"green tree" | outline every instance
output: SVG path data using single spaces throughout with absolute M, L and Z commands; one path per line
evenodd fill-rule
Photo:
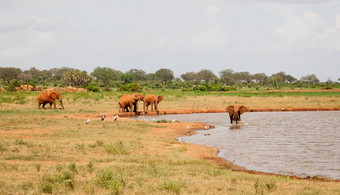
M 267 76 L 266 77 L 265 73 L 257 73 L 253 75 L 253 79 L 258 83 L 259 83 L 263 84 L 265 79 Z
M 302 79 L 299 79 L 303 82 L 306 82 L 310 84 L 314 84 L 319 82 L 319 80 L 316 76 L 315 74 L 309 74 L 307 75 L 300 78 Z
M 156 71 L 155 75 L 156 79 L 162 82 L 162 86 L 165 82 L 166 85 L 167 83 L 168 82 L 174 79 L 174 75 L 172 70 L 168 69 L 163 69 L 165 68 L 161 69 L 157 71 Z
M 222 82 L 227 84 L 228 85 L 232 85 L 230 84 L 234 83 L 234 81 L 233 77 L 234 71 L 230 69 L 226 69 L 228 70 L 223 70 L 219 72 L 220 80 Z
M 63 76 L 63 80 L 71 86 L 78 86 L 87 84 L 91 81 L 91 77 L 88 75 L 86 71 L 74 70 L 70 70 Z
M 98 67 L 94 69 L 94 70 L 91 74 L 95 79 L 96 80 L 102 82 L 104 85 L 105 86 L 109 85 L 109 82 L 113 80 L 116 80 L 118 77 L 117 71 L 114 70 L 110 68 L 106 67 Z
M 119 78 L 119 80 L 123 81 L 125 84 L 130 83 L 135 79 L 135 76 L 129 73 L 123 73 L 118 76 Z
M 285 78 L 285 80 L 289 82 L 290 83 L 296 82 L 297 80 L 297 79 L 290 75 L 286 75 Z
M 208 83 L 208 82 L 213 80 L 217 77 L 216 76 L 211 70 L 203 69 L 204 70 L 200 70 L 197 74 L 197 76 L 199 80 L 203 80 Z
M 61 68 L 54 68 L 49 70 L 51 73 L 54 81 L 55 80 L 62 80 L 64 75 L 70 71 L 74 69 L 67 67 L 63 67 Z
M 252 77 L 249 72 L 237 72 L 233 74 L 233 78 L 236 82 L 240 82 L 249 83 L 252 79 Z
M 142 70 L 136 69 L 131 69 L 127 72 L 130 74 L 134 75 L 135 79 L 135 81 L 145 81 L 147 79 L 146 72 Z
M 185 81 L 193 81 L 197 80 L 197 74 L 194 72 L 188 72 L 184 74 L 183 74 L 180 76 L 182 80 L 183 79 Z
M 150 73 L 146 75 L 146 79 L 149 81 L 155 81 L 156 80 L 156 76 L 155 73 Z
M 16 79 L 18 75 L 19 75 L 23 72 L 22 71 L 20 68 L 6 67 L 0 67 L 0 79 L 2 79 L 9 84 L 12 79 Z

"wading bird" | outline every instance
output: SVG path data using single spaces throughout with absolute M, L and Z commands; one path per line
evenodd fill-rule
M 90 121 L 90 120 L 89 118 L 86 122 L 86 126 Z
M 106 116 L 106 114 L 104 112 L 101 116 L 101 121 L 105 121 L 104 120 Z
M 114 118 L 114 122 L 115 121 L 117 120 L 119 116 L 117 114 Z

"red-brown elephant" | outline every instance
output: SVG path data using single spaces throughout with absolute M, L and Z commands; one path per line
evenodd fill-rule
M 60 100 L 60 104 L 63 109 L 64 109 L 62 102 L 62 98 L 59 92 L 52 91 L 49 93 L 43 92 L 39 94 L 37 99 L 38 101 L 38 107 L 40 110 L 40 106 L 42 103 L 42 108 L 46 109 L 45 108 L 45 105 L 48 104 L 50 104 L 50 109 L 52 108 L 52 104 L 53 104 L 55 110 L 56 108 L 56 104 L 55 100 L 58 99 Z
M 150 94 L 145 97 L 145 101 L 146 113 L 148 110 L 148 106 L 151 105 L 151 110 L 152 112 L 155 107 L 155 111 L 156 111 L 158 115 L 159 113 L 158 105 L 163 99 L 163 97 L 161 96 L 157 96 L 153 94 Z
M 144 103 L 144 96 L 141 94 L 125 94 L 119 99 L 118 104 L 119 112 L 125 112 L 125 111 L 129 112 L 129 107 L 131 112 L 132 108 L 134 113 L 135 112 L 138 113 L 138 101 L 143 101 Z M 143 102 L 143 108 L 145 113 L 145 105 Z
M 242 105 L 229 105 L 226 109 L 229 114 L 231 123 L 232 123 L 234 119 L 237 125 L 239 120 L 240 122 L 241 120 L 241 119 L 240 115 L 247 111 L 247 107 L 246 107 Z

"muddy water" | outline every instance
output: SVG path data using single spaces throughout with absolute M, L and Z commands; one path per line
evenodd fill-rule
M 204 130 L 200 131 L 195 135 L 179 138 L 180 141 L 201 144 L 221 149 L 218 155 L 240 166 L 244 166 L 246 169 L 288 175 L 295 175 L 303 177 L 320 175 L 334 179 L 340 179 L 340 111 L 326 111 L 321 112 L 270 112 L 244 113 L 241 117 L 244 125 L 231 125 L 227 113 L 192 114 L 178 115 L 142 116 L 137 118 L 141 120 L 155 121 L 164 119 L 169 120 L 177 120 L 183 122 L 201 122 L 216 126 L 208 131 Z

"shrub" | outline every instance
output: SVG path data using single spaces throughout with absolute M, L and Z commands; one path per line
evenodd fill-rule
M 111 91 L 110 87 L 109 86 L 105 86 L 103 90 L 104 91 Z
M 208 89 L 205 85 L 201 85 L 200 87 L 199 85 L 199 90 L 202 91 L 208 91 Z
M 88 90 L 94 92 L 99 92 L 100 91 L 99 87 L 93 86 L 94 85 L 89 85 L 85 88 Z
M 121 85 L 119 90 L 122 91 L 137 92 L 141 91 L 142 89 L 142 88 L 139 84 L 135 83 L 131 83 L 127 85 Z
M 95 180 L 95 184 L 96 182 L 97 186 L 105 188 L 110 190 L 112 194 L 119 194 L 122 190 L 124 186 L 124 180 L 122 177 L 118 177 L 114 175 L 114 173 L 111 169 L 107 168 L 102 168 L 97 174 Z
M 50 194 L 54 193 L 55 189 L 57 191 L 59 190 L 64 191 L 68 189 L 73 189 L 74 187 L 74 182 L 73 180 L 74 176 L 72 173 L 68 172 L 62 172 L 60 173 L 44 175 L 39 184 L 39 191 Z

